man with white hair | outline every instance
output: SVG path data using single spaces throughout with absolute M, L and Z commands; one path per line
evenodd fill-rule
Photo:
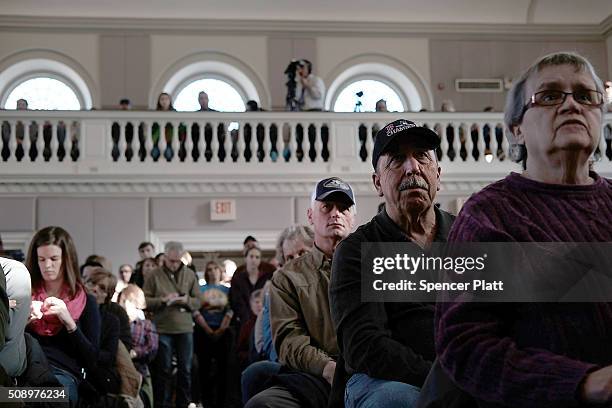
M 191 399 L 191 369 L 193 349 L 193 327 L 192 312 L 197 312 L 201 304 L 199 287 L 196 275 L 182 263 L 181 258 L 184 252 L 182 244 L 178 242 L 168 242 L 165 246 L 165 257 L 163 266 L 153 271 L 150 276 L 145 282 L 144 288 L 147 310 L 154 313 L 153 319 L 159 334 L 159 347 L 152 372 L 155 406 L 164 408 L 171 406 L 172 356 L 176 353 L 177 361 L 177 374 L 176 407 L 187 407 Z
M 314 245 L 311 251 L 286 263 L 272 278 L 270 293 L 270 312 L 272 333 L 279 360 L 283 366 L 279 375 L 275 377 L 274 385 L 256 395 L 247 403 L 246 407 L 326 407 L 336 366 L 338 347 L 329 307 L 328 289 L 331 276 L 331 261 L 337 244 L 350 233 L 355 223 L 355 201 L 352 188 L 340 178 L 332 177 L 318 182 L 311 196 L 311 205 L 307 212 L 308 219 L 314 231 Z

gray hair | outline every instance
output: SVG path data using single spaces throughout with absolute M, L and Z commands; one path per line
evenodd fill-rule
M 165 244 L 164 249 L 164 253 L 168 254 L 169 252 L 176 251 L 182 254 L 184 250 L 182 243 L 175 241 L 170 241 Z
M 526 103 L 526 98 L 530 96 L 525 95 L 527 81 L 536 73 L 548 66 L 570 65 L 575 67 L 577 71 L 583 71 L 589 73 L 596 84 L 596 90 L 605 95 L 605 89 L 602 81 L 596 73 L 591 63 L 584 57 L 576 53 L 570 52 L 557 52 L 541 57 L 528 68 L 514 83 L 507 96 L 504 114 L 504 122 L 510 134 L 514 135 L 512 128 L 522 122 L 523 116 L 523 110 Z M 601 107 L 602 113 L 606 111 L 606 104 Z
M 311 247 L 314 245 L 314 233 L 310 227 L 301 225 L 294 225 L 284 229 L 279 236 L 277 240 L 276 249 L 276 258 L 281 265 L 285 263 L 283 248 L 284 243 L 287 241 L 302 241 L 306 246 Z

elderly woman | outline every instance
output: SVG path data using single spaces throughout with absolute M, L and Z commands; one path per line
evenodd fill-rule
M 513 173 L 470 197 L 454 224 L 448 241 L 518 242 L 610 242 L 612 238 L 612 182 L 589 170 L 589 159 L 599 142 L 605 105 L 602 83 L 587 59 L 572 53 L 555 53 L 539 59 L 516 81 L 508 96 L 505 121 L 513 140 L 514 158 L 523 162 L 523 173 Z M 478 400 L 478 406 L 543 407 L 577 406 L 593 403 L 611 404 L 612 400 L 612 305 L 599 303 L 581 304 L 576 303 L 518 304 L 439 303 L 436 315 L 436 349 L 441 366 L 459 387 Z

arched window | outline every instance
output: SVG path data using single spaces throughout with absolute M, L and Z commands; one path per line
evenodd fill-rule
M 70 86 L 63 82 L 57 79 L 44 76 L 41 76 L 29 79 L 22 82 L 14 88 L 9 94 L 4 105 L 4 109 L 15 109 L 17 100 L 24 99 L 28 102 L 28 108 L 34 110 L 81 110 L 81 105 L 76 94 Z
M 388 111 L 419 111 L 422 107 L 432 107 L 433 97 L 425 82 L 417 72 L 403 62 L 385 55 L 371 54 L 348 59 L 339 64 L 331 71 L 326 80 L 329 85 L 325 101 L 325 106 L 328 110 L 353 112 L 358 101 L 356 94 L 359 90 L 365 92 L 361 98 L 361 111 L 374 111 L 374 105 L 377 99 L 386 99 Z
M 393 112 L 403 112 L 405 108 L 397 92 L 380 80 L 366 79 L 360 80 L 350 83 L 340 90 L 333 106 L 333 111 L 338 112 L 372 112 L 376 111 L 376 102 L 382 99 L 386 101 L 388 111 Z
M 14 109 L 16 100 L 22 98 L 28 100 L 28 109 L 61 110 L 82 110 L 91 109 L 93 105 L 93 99 L 92 92 L 94 84 L 87 72 L 79 63 L 62 54 L 46 51 L 32 51 L 10 57 L 0 62 L 0 107 L 7 109 Z
M 207 78 L 192 81 L 185 86 L 178 94 L 174 103 L 174 106 L 177 111 L 196 111 L 200 109 L 198 100 L 198 96 L 201 91 L 205 91 L 208 95 L 209 99 L 209 108 L 222 112 L 245 112 L 245 102 L 243 98 L 236 88 L 229 83 L 219 79 Z

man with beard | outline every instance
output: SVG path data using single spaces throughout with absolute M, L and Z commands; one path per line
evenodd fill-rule
M 339 245 L 334 256 L 330 287 L 330 299 L 332 316 L 337 333 L 338 343 L 348 376 L 344 397 L 345 407 L 410 407 L 414 404 L 435 357 L 433 330 L 434 309 L 432 304 L 422 303 L 361 302 L 361 242 L 413 242 L 424 248 L 435 242 L 446 241 L 454 216 L 435 207 L 434 200 L 440 185 L 440 171 L 435 152 L 441 142 L 438 134 L 407 120 L 397 120 L 383 127 L 377 134 L 372 155 L 374 171 L 372 178 L 375 189 L 384 200 L 385 206 L 370 222 L 360 227 Z M 334 384 L 334 392 L 343 386 L 339 382 Z
M 311 196 L 311 205 L 307 212 L 308 219 L 314 231 L 314 245 L 311 251 L 287 263 L 275 273 L 271 281 L 270 296 L 270 316 L 272 333 L 279 360 L 283 366 L 279 374 L 269 384 L 275 385 L 255 395 L 247 404 L 245 408 L 268 407 L 290 408 L 308 407 L 315 408 L 326 407 L 336 366 L 338 347 L 330 312 L 328 292 L 331 270 L 331 261 L 338 243 L 352 231 L 355 219 L 355 201 L 352 188 L 340 178 L 332 177 L 318 182 Z

